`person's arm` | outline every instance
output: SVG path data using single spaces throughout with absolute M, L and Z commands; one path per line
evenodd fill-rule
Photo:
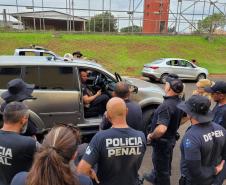
M 82 159 L 79 163 L 77 169 L 78 173 L 81 173 L 89 176 L 93 179 L 98 183 L 99 183 L 99 181 L 94 170 L 92 168 L 97 162 L 99 159 L 100 153 L 99 148 L 100 146 L 98 134 L 96 134 L 92 139 L 89 145 L 86 150 L 85 154 L 84 154 Z
M 157 122 L 157 126 L 152 133 L 149 133 L 147 138 L 150 140 L 155 139 L 161 138 L 166 132 L 169 124 L 170 118 L 170 114 L 168 108 L 169 107 L 163 107 L 161 111 L 159 113 Z
M 89 104 L 93 101 L 99 96 L 101 95 L 101 90 L 99 90 L 99 92 L 98 90 L 96 94 L 92 96 L 88 96 L 87 94 L 83 96 L 83 101 L 85 104 Z
M 158 123 L 158 125 L 152 133 L 148 134 L 148 138 L 149 140 L 161 138 L 165 133 L 167 131 L 167 127 L 164 125 L 160 123 L 159 125 Z
M 219 174 L 222 170 L 224 165 L 224 160 L 220 161 L 222 162 L 216 166 L 207 166 L 209 167 L 203 166 L 201 164 L 201 160 L 186 160 L 186 164 L 189 170 L 189 172 L 193 178 L 195 182 L 199 182 L 200 184 L 204 181 L 209 180 L 207 179 L 212 179 L 215 175 Z

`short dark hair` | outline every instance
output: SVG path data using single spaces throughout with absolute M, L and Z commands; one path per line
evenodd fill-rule
M 3 112 L 3 118 L 4 122 L 11 123 L 15 123 L 19 122 L 22 117 L 24 116 L 28 116 L 29 114 L 28 108 L 24 103 L 20 102 L 12 102 L 8 104 L 7 104 Z
M 79 58 L 83 56 L 83 55 L 80 51 L 76 51 L 75 53 L 74 51 L 72 55 L 75 56 L 75 55 Z
M 116 96 L 119 97 L 123 99 L 128 97 L 130 92 L 129 87 L 129 85 L 127 83 L 123 82 L 118 82 L 115 87 L 114 91 Z

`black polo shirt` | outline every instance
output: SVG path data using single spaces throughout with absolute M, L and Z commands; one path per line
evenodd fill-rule
M 171 139 L 175 137 L 177 130 L 179 127 L 181 119 L 182 118 L 184 114 L 183 111 L 178 108 L 177 109 L 177 104 L 178 104 L 182 101 L 180 97 L 178 96 L 165 96 L 164 99 L 163 103 L 155 110 L 153 117 L 151 121 L 151 132 L 153 132 L 156 127 L 160 124 L 167 126 L 167 130 L 166 132 L 161 138 Z

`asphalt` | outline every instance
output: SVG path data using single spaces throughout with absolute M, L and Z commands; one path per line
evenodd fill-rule
M 181 142 L 181 138 L 177 143 L 174 149 L 174 152 L 172 164 L 172 168 L 171 185 L 178 185 L 178 183 L 180 176 L 180 167 L 179 169 L 180 163 L 180 150 L 179 146 Z M 150 172 L 153 166 L 152 167 L 151 156 L 152 150 L 150 146 L 148 146 L 139 172 L 141 176 L 142 175 L 146 172 Z M 186 99 L 188 98 L 192 95 L 192 91 L 195 90 L 195 82 L 189 81 L 184 81 L 185 85 Z M 185 131 L 189 125 L 189 122 L 187 122 L 179 128 L 179 132 L 182 138 L 185 132 Z M 226 81 L 226 76 L 211 76 L 210 79 L 214 81 L 219 80 L 221 80 Z M 151 183 L 144 181 L 144 185 L 150 185 Z M 163 87 L 163 85 L 158 83 L 154 83 L 162 87 Z M 226 181 L 225 181 L 223 185 L 226 185 Z

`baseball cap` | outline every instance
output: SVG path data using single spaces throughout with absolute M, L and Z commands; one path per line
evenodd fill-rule
M 182 92 L 184 87 L 183 83 L 180 79 L 176 78 L 173 78 L 169 76 L 166 78 L 166 83 L 167 81 L 170 85 L 170 88 L 176 93 L 181 93 Z
M 214 85 L 210 87 L 206 87 L 204 90 L 209 93 L 219 93 L 226 94 L 226 82 L 222 81 L 216 81 Z

